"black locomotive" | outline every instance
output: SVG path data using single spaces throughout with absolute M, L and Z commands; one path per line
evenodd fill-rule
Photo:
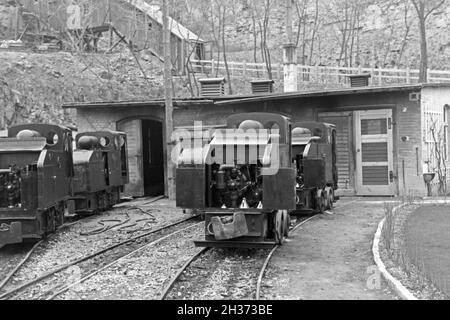
M 82 150 L 73 151 L 73 139 L 71 130 L 61 126 L 45 124 L 25 124 L 12 127 L 8 130 L 8 138 L 0 138 L 0 245 L 21 242 L 28 239 L 37 240 L 54 231 L 63 224 L 65 213 L 71 201 L 75 202 L 76 212 L 103 210 L 117 202 L 120 188 L 128 182 L 126 150 L 126 137 L 123 133 L 106 132 L 77 135 L 77 142 Z M 86 136 L 93 138 L 88 149 L 81 141 Z M 81 157 L 87 153 L 93 157 Z M 101 144 L 102 139 L 109 142 Z M 80 179 L 84 185 L 81 187 Z
M 231 247 L 265 247 L 283 243 L 284 238 L 288 236 L 290 215 L 302 212 L 323 212 L 326 207 L 331 207 L 334 200 L 334 191 L 337 187 L 336 152 L 336 135 L 334 126 L 321 123 L 300 123 L 293 126 L 289 118 L 278 114 L 262 113 L 247 113 L 230 116 L 227 120 L 227 129 L 217 129 L 210 142 L 205 145 L 202 151 L 203 160 L 201 164 L 191 160 L 198 159 L 198 150 L 192 150 L 186 142 L 179 157 L 176 180 L 177 206 L 184 208 L 199 210 L 205 212 L 205 240 L 195 241 L 197 246 Z

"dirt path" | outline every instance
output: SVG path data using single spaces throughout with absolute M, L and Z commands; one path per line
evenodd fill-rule
M 338 202 L 333 215 L 321 215 L 290 235 L 289 242 L 279 249 L 274 256 L 269 270 L 264 282 L 266 286 L 263 290 L 263 299 L 349 299 L 353 300 L 364 299 L 393 299 L 397 298 L 387 287 L 384 281 L 379 281 L 378 289 L 366 284 L 369 278 L 374 279 L 377 275 L 372 256 L 372 240 L 378 224 L 384 215 L 383 208 L 383 201 L 371 201 L 359 199 L 343 199 Z

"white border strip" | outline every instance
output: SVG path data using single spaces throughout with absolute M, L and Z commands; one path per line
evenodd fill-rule
M 418 300 L 418 298 L 413 295 L 407 288 L 402 285 L 400 281 L 392 276 L 387 270 L 380 256 L 379 249 L 379 244 L 383 228 L 386 218 L 382 218 L 384 219 L 379 223 L 377 231 L 374 237 L 372 250 L 375 262 L 380 272 L 386 280 L 391 288 L 393 288 L 400 297 L 405 300 Z M 393 209 L 393 213 L 407 205 L 403 204 Z

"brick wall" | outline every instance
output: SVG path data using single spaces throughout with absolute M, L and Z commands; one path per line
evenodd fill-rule
M 396 193 L 402 195 L 413 193 L 417 195 L 426 195 L 426 190 L 423 178 L 424 147 L 422 141 L 423 137 L 421 128 L 423 121 L 423 109 L 418 101 L 411 101 L 409 91 L 397 92 L 372 93 L 337 96 L 307 98 L 220 106 L 216 105 L 194 105 L 187 107 L 174 108 L 174 127 L 193 126 L 195 121 L 202 120 L 204 125 L 209 126 L 224 125 L 228 116 L 232 114 L 244 112 L 269 112 L 280 113 L 291 117 L 293 122 L 313 120 L 317 120 L 319 112 L 330 112 L 351 111 L 373 109 L 393 109 L 393 124 L 394 174 L 397 187 Z M 149 118 L 162 121 L 164 117 L 164 111 L 162 107 L 149 107 L 117 108 L 94 108 L 78 109 L 77 120 L 79 131 L 107 129 L 116 130 L 118 121 L 128 118 Z M 425 89 L 422 93 L 422 104 L 443 106 L 445 99 L 449 97 L 448 90 Z M 131 148 L 138 148 L 129 144 L 129 156 L 135 153 Z M 356 150 L 348 150 L 353 154 Z M 137 168 L 135 174 L 140 175 Z M 401 137 L 407 137 L 404 142 Z M 130 171 L 134 170 L 130 166 Z

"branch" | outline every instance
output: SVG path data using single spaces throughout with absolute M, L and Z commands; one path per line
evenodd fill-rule
M 425 14 L 424 19 L 426 20 L 431 13 L 436 10 L 444 4 L 446 0 L 441 0 L 441 1 L 428 11 L 429 12 Z

